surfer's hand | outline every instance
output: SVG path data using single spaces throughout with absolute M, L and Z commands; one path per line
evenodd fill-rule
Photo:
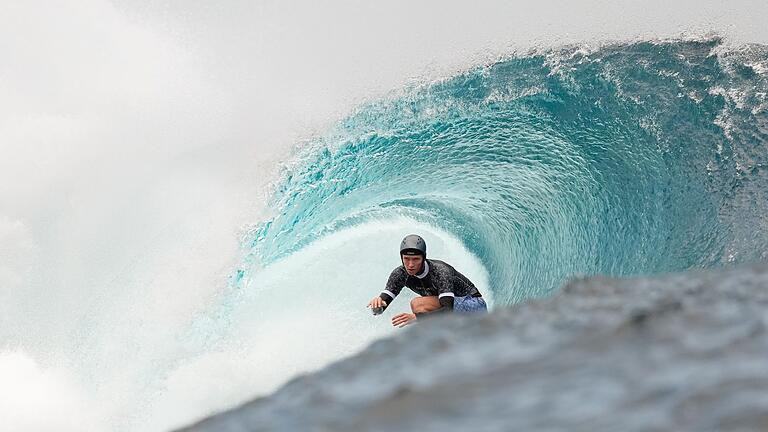
M 415 314 L 409 313 L 403 313 L 396 315 L 392 318 L 392 322 L 393 326 L 403 327 L 413 322 L 417 319 Z
M 378 296 L 376 297 L 375 297 L 368 303 L 367 307 L 372 308 L 382 308 L 386 306 L 388 304 Z

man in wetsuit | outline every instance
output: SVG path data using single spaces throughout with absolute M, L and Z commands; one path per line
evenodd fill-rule
M 420 236 L 411 234 L 405 237 L 401 243 L 400 252 L 402 265 L 393 270 L 384 289 L 379 296 L 373 298 L 368 305 L 377 314 L 382 312 L 400 292 L 404 285 L 421 296 L 411 301 L 412 313 L 402 313 L 392 317 L 392 325 L 403 327 L 428 314 L 443 312 L 487 312 L 487 306 L 478 290 L 470 280 L 445 262 L 426 258 L 426 243 Z

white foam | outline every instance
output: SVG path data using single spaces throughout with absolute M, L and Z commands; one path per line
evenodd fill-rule
M 399 265 L 397 250 L 401 238 L 412 232 L 420 233 L 428 243 L 430 257 L 448 261 L 471 279 L 492 304 L 487 274 L 478 259 L 467 251 L 456 238 L 441 230 L 407 219 L 397 219 L 368 223 L 336 233 L 315 243 L 287 258 L 257 272 L 234 303 L 235 307 L 227 313 L 230 324 L 222 345 L 214 351 L 185 362 L 168 375 L 164 393 L 155 406 L 156 412 L 152 417 L 169 421 L 164 426 L 178 426 L 189 420 L 190 413 L 200 416 L 229 407 L 253 397 L 273 390 L 292 376 L 317 369 L 332 361 L 357 352 L 376 338 L 401 331 L 391 325 L 390 320 L 397 313 L 410 312 L 409 300 L 416 295 L 405 288 L 384 314 L 374 317 L 366 306 L 369 300 L 379 294 L 393 268 Z
M 103 413 L 93 409 L 93 403 L 75 377 L 71 376 L 71 371 L 59 368 L 43 368 L 32 358 L 20 351 L 6 351 L 0 353 L 0 411 L 2 418 L 1 430 L 8 431 L 41 432 L 50 430 L 80 432 L 105 430 L 103 421 L 100 417 Z

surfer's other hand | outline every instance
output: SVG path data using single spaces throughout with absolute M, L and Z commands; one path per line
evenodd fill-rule
M 367 307 L 372 308 L 381 308 L 386 307 L 387 303 L 382 299 L 378 296 L 376 297 L 375 297 L 368 303 Z
M 396 315 L 392 318 L 392 322 L 393 326 L 403 327 L 413 322 L 417 319 L 415 314 L 409 313 L 403 313 Z

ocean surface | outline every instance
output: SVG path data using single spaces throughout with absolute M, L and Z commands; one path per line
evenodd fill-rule
M 518 51 L 449 74 L 415 82 L 358 104 L 350 114 L 296 144 L 272 180 L 267 196 L 229 194 L 218 174 L 226 171 L 228 158 L 213 158 L 221 172 L 200 171 L 184 152 L 218 155 L 215 145 L 193 142 L 197 147 L 147 163 L 114 163 L 136 150 L 127 143 L 116 156 L 100 147 L 101 134 L 88 135 L 95 144 L 82 151 L 90 170 L 49 200 L 24 223 L 0 218 L 0 234 L 22 246 L 2 256 L 17 267 L 0 268 L 0 281 L 12 281 L 0 299 L 8 308 L 0 324 L 0 382 L 10 383 L 0 395 L 0 411 L 14 430 L 84 430 L 165 431 L 278 389 L 291 378 L 361 352 L 374 340 L 404 333 L 388 324 L 391 315 L 407 310 L 409 294 L 404 292 L 383 316 L 373 317 L 364 305 L 380 292 L 390 271 L 399 264 L 397 246 L 404 235 L 417 232 L 427 240 L 430 257 L 450 262 L 477 285 L 493 310 L 501 313 L 555 295 L 571 278 L 583 276 L 639 277 L 701 269 L 726 272 L 737 265 L 768 261 L 768 45 L 729 42 L 714 36 L 574 44 Z M 230 124 L 211 113 L 176 110 L 170 102 L 159 119 L 143 114 L 152 104 L 141 104 L 126 117 L 148 127 L 125 142 L 148 143 L 139 155 L 156 152 L 150 143 L 177 140 L 186 144 L 186 137 L 153 125 L 200 125 L 187 133 L 204 143 Z M 76 109 L 66 106 L 39 125 L 32 121 L 19 137 L 39 129 L 56 136 L 39 140 L 51 143 L 78 129 L 66 122 Z M 219 202 L 267 203 L 236 240 L 213 234 L 236 231 L 230 207 Z M 168 98 L 183 105 L 214 93 L 181 86 Z M 94 191 L 110 174 L 125 175 L 125 184 L 101 194 L 70 194 L 69 190 Z M 69 166 L 66 158 L 53 152 L 35 163 Z M 205 249 L 222 250 L 240 246 L 232 263 Z M 36 248 L 48 234 L 61 248 Z M 582 314 L 595 314 L 601 306 L 597 301 L 585 304 Z M 163 71 L 195 70 L 182 60 Z M 166 207 L 181 207 L 177 218 L 162 213 Z M 488 345 L 495 349 L 504 344 L 501 332 Z M 137 87 L 152 95 L 167 87 Z M 122 97 L 135 98 L 133 81 Z M 202 232 L 217 240 L 195 242 Z M 169 177 L 150 177 L 156 167 Z M 99 156 L 112 162 L 100 168 Z M 407 347 L 391 356 L 407 356 Z M 112 122 L 95 122 L 107 130 Z
M 179 430 L 189 432 L 302 431 L 399 431 L 403 430 L 500 432 L 513 430 L 580 431 L 764 431 L 768 426 L 768 371 L 764 359 L 768 351 L 768 266 L 760 264 L 715 271 L 689 271 L 672 275 L 626 279 L 596 277 L 573 280 L 551 297 L 530 301 L 482 315 L 444 316 L 415 323 L 405 334 L 375 342 L 360 353 L 313 373 L 297 377 L 273 393 Z

